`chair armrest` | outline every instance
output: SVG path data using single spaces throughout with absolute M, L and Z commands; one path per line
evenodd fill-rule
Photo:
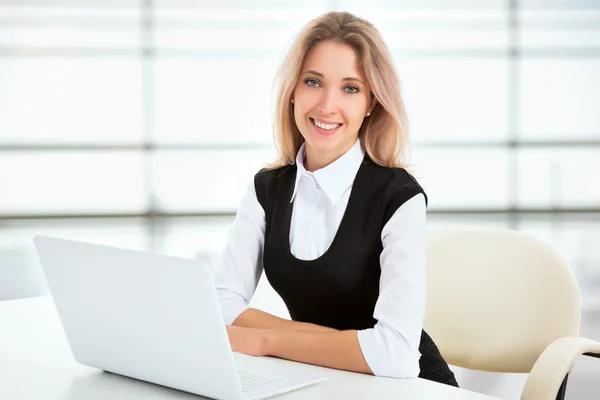
M 530 372 L 521 396 L 521 400 L 555 400 L 559 389 L 566 375 L 571 370 L 576 357 L 582 355 L 586 355 L 600 358 L 600 343 L 590 339 L 579 337 L 564 337 L 556 340 L 546 347 L 537 360 Z

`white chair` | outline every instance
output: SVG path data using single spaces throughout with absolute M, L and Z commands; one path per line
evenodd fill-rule
M 568 375 L 571 371 L 575 358 L 581 354 L 600 358 L 600 343 L 579 336 L 581 305 L 579 290 L 571 269 L 551 247 L 528 235 L 514 231 L 489 229 L 454 229 L 428 232 L 427 240 L 427 309 L 424 328 L 433 338 L 447 362 L 452 365 L 473 370 L 512 373 L 529 373 L 522 395 L 521 400 L 545 400 L 564 399 Z

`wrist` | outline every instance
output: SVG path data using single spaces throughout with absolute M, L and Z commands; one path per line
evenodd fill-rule
M 265 355 L 270 356 L 275 356 L 276 354 L 277 343 L 279 335 L 279 331 L 274 329 L 265 329 L 263 333 L 263 345 Z

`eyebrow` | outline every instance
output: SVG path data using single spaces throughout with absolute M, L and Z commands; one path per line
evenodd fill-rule
M 303 75 L 308 73 L 319 76 L 319 77 L 324 78 L 324 75 L 316 71 L 312 70 L 308 70 L 303 72 Z M 357 81 L 363 84 L 364 84 L 364 82 L 358 78 L 354 77 L 345 77 L 347 78 L 343 78 L 342 81 Z

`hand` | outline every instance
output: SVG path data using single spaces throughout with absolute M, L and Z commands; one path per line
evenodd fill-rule
M 258 357 L 267 355 L 267 331 L 264 329 L 242 327 L 226 325 L 227 332 L 232 351 L 252 356 Z

